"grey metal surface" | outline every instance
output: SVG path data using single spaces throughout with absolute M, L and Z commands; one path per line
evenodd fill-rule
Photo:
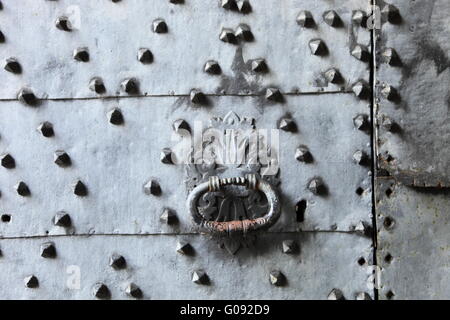
M 408 1 L 394 0 L 388 2 L 398 7 L 401 17 L 401 23 L 388 23 L 384 15 L 381 31 L 377 30 L 378 36 L 376 44 L 377 60 L 376 79 L 378 83 L 377 90 L 378 105 L 377 116 L 379 124 L 378 138 L 379 166 L 386 169 L 399 180 L 408 185 L 423 187 L 438 186 L 450 186 L 450 125 L 450 95 L 449 91 L 450 73 L 448 53 L 450 49 L 448 39 L 450 35 L 449 20 L 450 3 L 446 0 L 418 1 Z M 394 48 L 402 62 L 400 66 L 392 66 L 383 62 L 383 52 L 388 48 Z M 400 96 L 391 101 L 385 98 L 380 91 L 386 86 L 393 86 Z M 396 124 L 394 130 L 389 131 L 383 123 L 387 120 Z M 385 1 L 376 1 L 383 9 Z
M 357 262 L 363 256 L 369 264 L 372 251 L 372 240 L 356 235 L 333 233 L 304 233 L 296 234 L 261 235 L 254 248 L 240 250 L 236 256 L 230 256 L 220 249 L 206 236 L 169 236 L 165 235 L 147 236 L 112 236 L 66 237 L 0 240 L 0 245 L 3 255 L 0 259 L 1 298 L 40 299 L 93 299 L 92 288 L 99 281 L 108 286 L 112 299 L 128 299 L 124 289 L 131 281 L 140 287 L 146 299 L 325 299 L 333 288 L 341 290 L 347 299 L 354 299 L 356 294 L 364 291 L 373 297 L 371 290 L 367 287 L 368 281 L 367 265 L 360 266 Z M 39 256 L 39 246 L 46 241 L 54 241 L 57 256 L 51 260 Z M 186 240 L 194 247 L 195 255 L 187 257 L 176 252 L 177 240 Z M 191 281 L 192 271 L 203 269 L 210 279 L 210 285 L 199 285 Z M 109 258 L 114 253 L 122 255 L 126 260 L 126 269 L 117 270 L 109 266 Z M 280 270 L 287 280 L 284 286 L 276 287 L 269 282 L 269 273 L 274 270 Z M 295 240 L 301 249 L 295 254 L 284 254 L 281 249 L 282 241 L 288 239 Z M 26 288 L 22 280 L 29 275 L 35 275 L 39 281 L 39 288 Z M 80 289 L 72 289 L 74 270 L 79 267 Z
M 1 59 L 16 57 L 22 66 L 22 73 L 18 75 L 1 70 L 0 99 L 14 99 L 22 86 L 29 86 L 41 98 L 75 98 L 98 96 L 88 88 L 92 77 L 102 77 L 106 88 L 105 96 L 128 95 L 119 89 L 124 78 L 134 77 L 140 82 L 140 95 L 188 94 L 191 89 L 199 87 L 206 93 L 261 94 L 266 87 L 276 85 L 284 92 L 309 92 L 349 90 L 351 84 L 361 79 L 369 80 L 369 64 L 357 60 L 350 54 L 353 46 L 357 43 L 370 47 L 370 32 L 351 23 L 352 10 L 366 10 L 369 0 L 357 0 L 332 2 L 324 0 L 312 1 L 251 1 L 252 12 L 245 15 L 221 8 L 218 1 L 189 0 L 181 4 L 173 4 L 166 0 L 148 1 L 144 0 L 110 1 L 39 1 L 29 0 L 25 1 L 5 1 L 2 16 L 1 30 L 5 36 L 5 42 L 0 44 L 2 52 Z M 241 22 L 249 25 L 254 36 L 254 41 L 235 44 L 224 43 L 218 39 L 222 28 L 236 29 Z M 338 68 L 345 80 L 340 84 L 326 84 L 322 78 L 318 88 L 316 79 L 330 68 Z M 310 10 L 316 22 L 316 28 L 301 28 L 295 21 L 300 10 Z M 315 56 L 310 53 L 309 40 L 321 38 L 328 47 L 328 56 Z M 325 10 L 335 9 L 344 24 L 336 29 L 328 25 L 322 19 Z M 264 57 L 270 72 L 260 74 L 250 71 L 250 60 Z M 213 76 L 203 72 L 204 64 L 209 60 L 218 60 L 223 75 Z M 88 47 L 90 59 L 86 63 L 74 60 L 72 56 L 74 49 Z M 153 63 L 143 64 L 137 59 L 139 48 L 149 48 L 153 54 Z M 56 18 L 67 15 L 73 27 L 72 31 L 63 31 L 55 27 Z M 153 20 L 162 18 L 168 25 L 168 33 L 153 33 L 152 28 Z
M 0 123 L 2 137 L 0 147 L 2 154 L 9 153 L 15 160 L 16 166 L 12 170 L 0 166 L 1 213 L 11 215 L 11 222 L 0 224 L 0 234 L 5 237 L 56 234 L 122 233 L 131 234 L 189 232 L 194 230 L 185 203 L 187 195 L 184 166 L 163 164 L 160 160 L 161 149 L 177 144 L 171 140 L 173 121 L 184 118 L 193 128 L 194 121 L 200 120 L 206 128 L 213 116 L 224 116 L 232 110 L 242 117 L 254 117 L 257 128 L 276 129 L 278 120 L 289 113 L 299 128 L 297 132 L 280 131 L 280 191 L 282 202 L 282 215 L 272 230 L 324 230 L 351 231 L 361 220 L 371 225 L 371 183 L 370 168 L 354 163 L 352 156 L 357 149 L 370 153 L 370 136 L 354 127 L 353 119 L 359 114 L 369 114 L 369 107 L 350 94 L 333 94 L 333 100 L 327 95 L 286 96 L 286 102 L 281 107 L 268 104 L 258 97 L 211 97 L 210 107 L 194 108 L 187 97 L 154 97 L 98 100 L 47 101 L 34 109 L 15 101 L 3 102 L 0 109 Z M 314 177 L 321 177 L 328 190 L 328 195 L 315 195 L 306 189 L 309 180 Z M 166 206 L 176 211 L 180 224 L 168 226 L 160 222 L 160 216 Z M 68 212 L 72 220 L 72 228 L 53 226 L 52 218 L 60 210 Z M 304 163 L 295 159 L 295 150 L 300 145 L 307 145 L 314 159 L 313 163 Z M 62 149 L 71 157 L 71 166 L 61 167 L 54 163 L 54 153 Z M 161 188 L 161 195 L 157 196 L 145 194 L 143 187 L 152 178 L 157 179 Z M 122 125 L 111 124 L 108 120 L 108 111 L 120 107 L 124 120 Z M 44 121 L 52 122 L 55 135 L 48 139 L 35 129 Z M 88 194 L 82 198 L 73 194 L 72 183 L 79 179 L 87 186 Z M 308 202 L 303 222 L 297 222 L 295 206 L 302 198 Z M 28 185 L 31 194 L 25 197 L 18 195 L 14 187 L 21 180 Z M 361 194 L 355 192 L 361 187 Z
M 377 186 L 377 215 L 378 235 L 377 260 L 381 270 L 381 281 L 382 287 L 379 291 L 381 299 L 389 299 L 389 292 L 393 293 L 392 299 L 450 299 L 450 283 L 448 275 L 450 270 L 449 247 L 449 223 L 450 189 L 411 188 L 397 183 L 392 179 L 383 179 L 379 178 Z

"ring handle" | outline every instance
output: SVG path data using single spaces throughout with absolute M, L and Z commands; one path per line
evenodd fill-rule
M 253 231 L 270 227 L 277 221 L 281 213 L 281 205 L 277 193 L 274 189 L 271 184 L 261 179 L 257 179 L 255 174 L 249 174 L 244 177 L 220 178 L 216 176 L 210 177 L 208 181 L 199 185 L 192 190 L 187 199 L 187 206 L 195 223 L 203 227 L 213 233 L 223 233 L 244 232 Z M 254 190 L 258 190 L 264 193 L 267 198 L 269 205 L 269 211 L 262 217 L 251 219 L 229 221 L 225 222 L 211 221 L 206 220 L 198 211 L 197 204 L 200 197 L 207 192 L 215 192 L 221 190 L 222 187 L 228 185 L 238 185 L 245 186 L 249 189 Z

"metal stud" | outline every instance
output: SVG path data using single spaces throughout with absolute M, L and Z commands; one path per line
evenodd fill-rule
M 250 42 L 254 40 L 254 37 L 249 26 L 246 24 L 238 24 L 240 25 L 236 28 L 235 35 L 237 38 L 247 42 Z
M 395 121 L 388 117 L 384 117 L 383 120 L 382 124 L 385 129 L 390 132 L 395 133 L 399 131 L 400 131 L 400 126 Z
M 236 43 L 236 38 L 234 33 L 232 29 L 228 28 L 222 28 L 221 32 L 219 36 L 219 39 L 224 42 L 233 44 Z
M 56 256 L 56 249 L 53 243 L 51 242 L 45 242 L 47 243 L 43 243 L 40 247 L 40 253 L 41 257 L 46 258 L 55 258 Z
M 30 196 L 31 193 L 29 188 L 25 182 L 21 181 L 13 187 L 15 188 L 15 189 L 18 194 L 24 197 L 29 196 Z
M 237 8 L 240 13 L 246 14 L 251 12 L 252 8 L 250 4 L 249 0 L 239 0 L 235 3 L 237 4 Z
M 76 180 L 72 185 L 73 191 L 75 195 L 80 196 L 87 196 L 88 192 L 88 190 L 84 183 L 79 180 Z
M 367 293 L 365 292 L 361 292 L 356 295 L 356 300 L 372 300 L 371 296 Z
M 345 300 L 345 298 L 341 290 L 337 289 L 332 289 L 328 296 L 328 300 Z
M 300 27 L 311 28 L 315 26 L 315 22 L 311 13 L 312 12 L 306 11 L 300 11 L 296 19 L 298 25 L 302 26 Z
M 63 16 L 56 18 L 55 24 L 58 29 L 69 32 L 70 31 L 72 30 L 72 26 L 70 21 L 69 21 L 68 17 L 64 16 Z
M 388 22 L 395 24 L 400 22 L 401 20 L 401 16 L 398 8 L 391 4 L 386 4 L 383 8 L 381 12 L 382 14 L 386 16 Z
M 111 124 L 118 125 L 122 125 L 124 122 L 124 118 L 122 113 L 120 109 L 119 108 L 115 108 L 113 109 L 107 113 L 108 120 Z
M 295 153 L 295 157 L 298 161 L 303 162 L 311 162 L 312 160 L 312 156 L 309 150 L 306 146 L 302 145 L 297 148 Z
M 37 288 L 39 286 L 39 282 L 37 277 L 33 275 L 29 275 L 31 276 L 28 276 L 24 279 L 24 283 L 27 288 Z
M 371 225 L 363 221 L 361 221 L 354 227 L 354 231 L 359 234 L 366 236 L 371 236 L 372 232 L 372 228 Z
M 3 33 L 2 32 L 1 30 L 0 32 L 0 43 L 4 43 L 5 41 L 5 37 Z
M 22 70 L 20 63 L 18 62 L 16 58 L 14 58 L 10 57 L 12 58 L 7 58 L 5 61 L 4 68 L 6 71 L 17 74 L 20 74 Z
M 2 155 L 0 160 L 1 164 L 4 168 L 11 169 L 15 168 L 15 159 L 9 154 L 5 154 L 3 155 Z
M 123 91 L 129 94 L 137 94 L 139 91 L 139 86 L 137 80 L 133 78 L 128 78 L 121 82 L 121 87 Z
M 279 126 L 277 127 L 281 130 L 286 131 L 295 131 L 296 127 L 296 125 L 293 119 L 289 118 L 282 118 L 279 122 Z
M 319 56 L 325 55 L 327 52 L 327 48 L 325 44 L 322 40 L 318 39 L 314 39 L 309 42 L 309 49 L 310 47 L 311 54 Z
M 50 137 L 54 136 L 54 132 L 53 125 L 49 122 L 45 121 L 38 126 L 37 130 L 45 137 Z
M 194 89 L 190 91 L 190 101 L 195 104 L 201 104 L 205 103 L 206 99 L 206 96 L 200 90 Z
M 342 23 L 342 22 L 338 14 L 333 10 L 329 10 L 331 11 L 326 11 L 323 16 L 324 22 L 333 27 L 339 27 Z
M 358 10 L 353 13 L 352 20 L 354 24 L 360 26 L 364 26 L 366 25 L 367 17 L 366 13 L 360 10 Z
M 193 253 L 193 249 L 191 245 L 188 242 L 184 241 L 180 241 L 177 243 L 176 250 L 177 252 L 184 255 L 190 255 Z
M 285 284 L 286 280 L 285 276 L 278 270 L 272 270 L 269 275 L 270 283 L 273 285 L 278 286 L 282 286 Z
M 314 178 L 310 180 L 307 186 L 307 189 L 311 192 L 316 195 L 320 195 L 324 193 L 325 193 L 325 186 L 321 178 Z
M 165 164 L 174 164 L 173 160 L 172 159 L 172 152 L 170 148 L 165 148 L 161 150 L 160 158 L 161 162 Z
M 213 74 L 219 74 L 221 73 L 221 69 L 220 66 L 217 61 L 211 60 L 210 60 L 205 63 L 204 70 L 206 73 Z
M 91 79 L 89 83 L 89 89 L 97 93 L 98 94 L 103 94 L 106 90 L 102 79 L 98 77 L 95 77 Z
M 192 282 L 193 282 L 200 285 L 205 285 L 209 283 L 209 278 L 207 274 L 202 270 L 195 270 L 192 275 Z
M 279 89 L 271 87 L 272 88 L 267 88 L 265 93 L 265 97 L 267 100 L 274 101 L 278 101 L 278 102 L 282 100 L 282 95 Z
M 135 284 L 133 283 L 129 283 L 125 290 L 126 294 L 134 298 L 138 299 L 142 298 L 143 294 L 141 289 Z
M 173 122 L 173 129 L 178 133 L 183 133 L 183 131 L 190 132 L 191 130 L 189 125 L 186 121 L 182 119 L 178 119 Z
M 260 58 L 256 59 L 251 60 L 251 67 L 252 71 L 257 72 L 266 72 L 268 69 L 267 65 L 264 59 Z
M 159 183 L 155 180 L 151 179 L 153 180 L 148 181 L 144 186 L 144 193 L 148 195 L 152 195 L 159 196 L 161 193 L 161 189 Z
M 27 88 L 22 88 L 19 92 L 18 94 L 18 98 L 21 102 L 31 106 L 33 106 L 37 104 L 38 100 L 37 98 L 31 89 Z
M 90 58 L 88 48 L 85 47 L 81 47 L 76 49 L 73 51 L 73 58 L 78 61 L 83 62 L 88 62 Z
M 175 4 L 183 4 L 184 2 L 184 0 L 169 0 L 170 3 Z
M 392 66 L 397 66 L 401 65 L 401 62 L 399 57 L 395 50 L 392 48 L 387 48 L 383 51 L 382 51 L 381 55 L 384 62 Z
M 359 81 L 354 84 L 353 83 L 352 90 L 353 92 L 356 96 L 357 97 L 361 99 L 365 99 L 369 98 L 370 94 L 370 91 L 368 85 L 363 81 Z
M 363 130 L 367 130 L 369 127 L 369 122 L 368 117 L 369 116 L 360 114 L 361 115 L 356 116 L 353 120 L 354 125 L 356 129 L 363 131 Z
M 101 283 L 96 283 L 93 287 L 92 292 L 95 297 L 99 299 L 109 299 L 111 296 L 110 290 L 109 289 L 105 284 Z
M 71 159 L 70 157 L 65 151 L 61 150 L 57 150 L 54 154 L 54 163 L 61 167 L 67 167 L 71 165 Z
M 221 0 L 221 7 L 227 10 L 235 10 L 237 8 L 236 1 L 234 0 Z
M 370 54 L 367 48 L 361 45 L 357 44 L 353 49 L 351 53 L 353 57 L 364 62 L 365 62 L 369 61 L 370 55 Z
M 397 90 L 393 87 L 389 85 L 386 85 L 381 91 L 381 95 L 382 93 L 383 97 L 390 101 L 396 101 L 400 98 L 399 97 Z
M 63 211 L 59 211 L 61 212 L 57 212 L 53 219 L 54 225 L 67 228 L 71 226 L 71 220 L 70 215 Z
M 327 80 L 331 83 L 336 83 L 334 84 L 341 82 L 342 78 L 341 74 L 340 73 L 337 69 L 333 68 L 325 72 L 325 76 Z
M 153 62 L 153 56 L 152 52 L 148 49 L 146 48 L 140 48 L 138 51 L 137 59 L 142 63 L 144 64 L 148 64 Z
M 122 255 L 114 254 L 110 257 L 109 264 L 110 266 L 116 270 L 125 269 L 127 265 L 126 260 Z
M 359 150 L 355 152 L 352 157 L 354 162 L 357 164 L 362 165 L 368 164 L 367 163 L 368 157 L 366 153 L 364 151 L 360 150 Z
M 166 223 L 164 224 L 172 225 L 177 223 L 178 219 L 176 215 L 171 209 L 167 208 L 166 207 L 163 211 L 163 212 L 160 217 L 161 222 Z
M 286 240 L 282 242 L 282 252 L 286 254 L 292 254 L 297 252 L 298 248 L 297 243 L 293 240 Z
M 153 32 L 158 33 L 166 33 L 168 32 L 168 28 L 166 22 L 162 19 L 157 19 L 155 20 L 154 20 L 152 25 L 153 27 Z

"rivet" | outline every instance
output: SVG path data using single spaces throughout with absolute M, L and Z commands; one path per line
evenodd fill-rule
M 101 283 L 96 283 L 93 287 L 92 292 L 95 297 L 99 299 L 109 299 L 111 296 L 110 290 L 109 289 L 105 284 Z
M 91 79 L 89 83 L 89 89 L 97 93 L 98 94 L 103 94 L 106 90 L 102 79 L 98 77 L 95 77 Z
M 245 14 L 250 13 L 252 9 L 250 4 L 249 0 L 239 0 L 235 3 L 237 4 L 237 8 L 239 12 Z
M 153 180 L 148 181 L 144 186 L 144 193 L 148 195 L 152 195 L 159 196 L 161 193 L 161 189 L 159 183 L 155 180 L 151 179 Z
M 72 26 L 68 18 L 69 17 L 63 16 L 59 17 L 58 17 L 55 22 L 56 27 L 61 30 L 66 31 L 68 32 L 72 30 Z
M 277 88 L 269 87 L 271 88 L 267 88 L 265 93 L 265 97 L 267 100 L 274 101 L 278 102 L 282 100 L 282 95 L 279 89 Z
M 389 85 L 388 85 L 381 90 L 381 95 L 382 93 L 383 97 L 390 101 L 395 101 L 399 100 L 399 95 L 396 89 L 393 87 Z
M 314 178 L 310 180 L 307 186 L 307 189 L 311 192 L 316 195 L 320 195 L 325 193 L 326 189 L 326 188 L 321 178 Z
M 327 80 L 331 83 L 338 83 L 342 81 L 342 77 L 340 73 L 337 69 L 333 68 L 331 69 L 330 69 L 325 72 L 325 76 Z
M 183 4 L 184 2 L 184 0 L 169 0 L 170 3 L 175 4 Z
M 401 16 L 398 8 L 391 4 L 386 4 L 383 8 L 381 12 L 382 14 L 386 16 L 387 20 L 391 23 L 396 24 L 400 22 L 401 20 Z
M 277 286 L 282 286 L 285 284 L 286 280 L 286 279 L 282 272 L 278 270 L 272 270 L 269 275 L 269 279 L 271 284 Z
M 284 240 L 282 243 L 282 252 L 286 254 L 292 254 L 297 252 L 298 248 L 297 243 L 293 240 Z
M 188 132 L 192 131 L 191 130 L 189 125 L 185 120 L 181 119 L 178 119 L 173 122 L 173 128 L 175 132 L 179 133 L 183 133 L 183 131 Z
M 151 51 L 147 48 L 140 48 L 138 51 L 137 59 L 142 63 L 144 64 L 148 64 L 153 62 L 153 55 Z
M 157 19 L 155 20 L 154 20 L 152 25 L 153 27 L 153 31 L 156 33 L 166 33 L 168 32 L 168 28 L 166 22 L 162 19 Z
M 45 137 L 50 137 L 54 136 L 54 131 L 53 126 L 50 122 L 46 121 L 45 121 L 38 126 L 37 130 Z
M 369 124 L 368 115 L 359 114 L 361 115 L 357 115 L 353 120 L 354 125 L 356 129 L 363 131 L 368 129 L 369 128 Z
M 176 250 L 177 252 L 184 255 L 190 255 L 193 253 L 193 249 L 191 245 L 188 242 L 184 241 L 180 241 L 177 243 Z
M 359 81 L 352 85 L 352 90 L 356 97 L 360 98 L 361 99 L 365 99 L 369 98 L 370 94 L 370 91 L 368 85 L 363 81 Z
M 88 190 L 84 183 L 82 181 L 78 180 L 72 184 L 73 192 L 75 195 L 80 196 L 87 196 L 88 192 Z
M 38 100 L 34 93 L 33 93 L 31 89 L 27 88 L 23 88 L 19 91 L 18 95 L 18 99 L 23 103 L 33 106 L 37 104 Z
M 83 62 L 88 62 L 90 57 L 89 54 L 88 48 L 84 47 L 82 47 L 75 49 L 73 52 L 73 58 L 78 61 Z
M 163 211 L 163 212 L 160 217 L 161 222 L 170 225 L 176 224 L 178 221 L 178 219 L 176 215 L 171 209 L 167 208 L 166 207 Z
M 161 150 L 160 158 L 161 162 L 165 164 L 174 164 L 173 160 L 172 159 L 172 152 L 170 148 L 165 148 Z
M 267 65 L 264 59 L 260 58 L 256 59 L 251 60 L 251 67 L 252 71 L 257 72 L 266 72 L 268 69 Z
M 235 35 L 237 38 L 247 42 L 250 42 L 254 40 L 254 37 L 249 26 L 246 24 L 238 24 L 240 25 L 236 28 Z
M 116 270 L 125 269 L 127 265 L 125 258 L 121 255 L 117 254 L 113 254 L 110 258 L 109 263 L 110 266 Z
M 367 236 L 371 236 L 372 232 L 372 230 L 371 226 L 367 223 L 363 221 L 361 221 L 354 227 L 354 231 L 359 234 Z
M 201 91 L 196 89 L 192 89 L 190 93 L 190 101 L 195 104 L 201 104 L 205 103 L 206 99 L 206 96 Z
M 356 300 L 372 300 L 371 296 L 367 293 L 365 292 L 361 292 L 356 295 Z
M 53 243 L 51 242 L 45 242 L 47 243 L 43 243 L 40 247 L 40 253 L 41 257 L 46 258 L 55 258 L 56 256 L 56 249 Z
M 12 58 L 7 58 L 5 61 L 4 68 L 6 71 L 17 74 L 20 74 L 22 70 L 20 63 L 18 62 L 16 58 L 14 58 L 10 57 Z
M 301 162 L 305 162 L 307 163 L 312 161 L 312 155 L 309 150 L 306 146 L 302 145 L 303 146 L 299 146 L 296 150 L 295 155 L 296 160 L 300 161 Z
M 5 41 L 5 37 L 3 33 L 2 32 L 1 30 L 0 32 L 0 43 L 4 43 Z
M 315 26 L 315 22 L 311 13 L 312 12 L 306 11 L 300 11 L 296 18 L 297 24 L 301 26 L 301 27 L 310 28 L 314 27 Z
M 341 290 L 335 288 L 331 290 L 331 291 L 328 295 L 328 300 L 345 300 L 345 298 Z
M 13 187 L 15 188 L 15 189 L 18 194 L 25 197 L 28 196 L 30 196 L 31 193 L 29 188 L 25 182 L 21 181 Z
M 362 165 L 363 165 L 367 164 L 368 158 L 367 154 L 363 151 L 361 150 L 359 150 L 355 152 L 352 157 L 354 162 L 357 164 Z
M 233 10 L 237 9 L 237 6 L 235 0 L 221 0 L 221 7 L 227 10 Z
M 129 283 L 125 290 L 126 294 L 134 298 L 138 299 L 142 298 L 143 294 L 141 289 L 135 284 L 133 283 Z M 173 1 L 175 0 L 171 0 Z
M 370 57 L 370 54 L 367 48 L 359 44 L 356 44 L 351 53 L 353 57 L 364 62 L 368 62 Z
M 384 62 L 392 66 L 400 66 L 401 64 L 400 58 L 399 57 L 396 51 L 392 48 L 387 48 L 381 52 L 381 55 L 383 59 L 383 63 Z
M 195 270 L 192 275 L 192 279 L 191 277 L 192 282 L 193 282 L 200 285 L 205 285 L 209 283 L 209 278 L 207 274 L 202 270 Z
M 314 39 L 309 42 L 309 46 L 311 54 L 315 55 L 320 56 L 326 55 L 327 51 L 328 51 L 326 46 L 324 42 L 322 40 L 318 39 Z
M 333 27 L 337 27 L 341 26 L 342 22 L 338 14 L 333 10 L 329 10 L 324 13 L 323 18 L 325 22 L 326 23 L 331 26 Z
M 221 69 L 220 66 L 217 61 L 211 60 L 210 60 L 205 63 L 204 70 L 206 73 L 213 74 L 219 74 L 221 73 Z
M 236 38 L 234 33 L 232 29 L 228 28 L 222 28 L 221 32 L 219 36 L 219 39 L 224 42 L 233 44 L 236 43 Z
M 118 108 L 114 108 L 107 113 L 108 120 L 111 124 L 118 125 L 122 125 L 124 122 L 124 118 L 122 113 L 120 109 Z
M 133 78 L 129 78 L 124 80 L 121 82 L 121 87 L 123 91 L 129 94 L 137 94 L 139 91 L 139 86 L 137 80 Z
M 58 211 L 60 212 L 57 212 L 53 219 L 54 225 L 67 228 L 71 226 L 71 220 L 70 215 L 63 211 Z
M 293 119 L 289 118 L 284 118 L 280 119 L 278 128 L 281 130 L 286 131 L 295 131 L 296 127 L 296 125 Z
M 37 277 L 33 275 L 31 275 L 24 278 L 24 283 L 27 288 L 37 288 L 39 286 L 39 282 Z
M 365 27 L 366 25 L 367 20 L 367 16 L 366 13 L 360 10 L 356 10 L 353 14 L 352 16 L 352 20 L 355 25 Z
M 1 161 L 0 159 L 1 164 L 4 168 L 11 169 L 15 168 L 15 159 L 9 154 L 5 154 L 1 156 Z
M 70 157 L 65 151 L 61 150 L 57 150 L 54 154 L 54 163 L 61 167 L 67 167 L 71 165 L 71 159 Z

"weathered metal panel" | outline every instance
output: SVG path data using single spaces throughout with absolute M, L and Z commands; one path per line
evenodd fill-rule
M 450 299 L 450 282 L 448 276 L 450 266 L 449 249 L 450 236 L 448 231 L 449 225 L 450 191 L 446 189 L 412 188 L 397 183 L 392 179 L 378 179 L 377 192 L 377 215 L 378 235 L 377 260 L 381 273 L 381 279 L 380 299 Z
M 38 107 L 31 108 L 14 101 L 2 103 L 0 110 L 0 125 L 2 129 L 1 154 L 11 154 L 15 161 L 15 168 L 0 167 L 1 213 L 11 215 L 11 221 L 0 224 L 0 235 L 15 236 L 55 234 L 119 233 L 138 234 L 161 232 L 192 232 L 193 226 L 185 203 L 187 195 L 185 166 L 165 164 L 160 161 L 161 149 L 177 144 L 171 138 L 173 121 L 184 118 L 193 129 L 196 121 L 202 121 L 204 127 L 208 126 L 212 116 L 225 117 L 231 110 L 242 117 L 254 117 L 256 128 L 275 129 L 279 120 L 289 114 L 297 127 L 297 132 L 280 131 L 280 166 L 279 177 L 283 211 L 273 230 L 293 231 L 300 229 L 350 231 L 361 221 L 371 224 L 371 168 L 354 163 L 352 156 L 356 150 L 363 150 L 370 155 L 370 136 L 354 127 L 355 116 L 369 113 L 368 106 L 348 94 L 334 94 L 332 103 L 326 95 L 287 96 L 282 108 L 268 104 L 258 97 L 211 97 L 209 108 L 194 108 L 187 97 L 155 97 L 99 100 L 47 101 Z M 160 221 L 160 216 L 165 207 L 173 208 L 181 223 L 175 227 L 165 226 Z M 307 190 L 307 183 L 314 177 L 320 177 L 328 189 L 326 195 L 316 195 Z M 53 225 L 52 218 L 61 210 L 67 212 L 72 219 L 72 229 Z M 314 160 L 310 164 L 296 160 L 295 154 L 298 145 L 307 145 Z M 145 194 L 143 187 L 152 178 L 156 179 L 162 188 L 159 196 Z M 54 152 L 64 150 L 72 160 L 70 166 L 62 167 L 54 163 Z M 107 114 L 116 107 L 120 108 L 125 123 L 119 125 L 110 124 Z M 297 222 L 295 207 L 299 200 L 307 200 L 307 206 L 303 222 Z M 44 137 L 37 129 L 44 120 L 53 124 L 54 137 Z M 73 194 L 72 184 L 79 179 L 87 186 L 88 194 L 82 197 Z M 18 195 L 14 187 L 19 181 L 25 182 L 31 191 L 29 196 Z M 232 174 L 224 171 L 223 176 Z
M 0 44 L 3 58 L 16 57 L 23 68 L 19 75 L 1 71 L 0 99 L 14 99 L 22 86 L 29 86 L 41 98 L 59 98 L 92 97 L 98 95 L 89 89 L 89 82 L 94 77 L 102 78 L 106 89 L 105 96 L 126 95 L 119 87 L 124 78 L 135 77 L 140 85 L 140 95 L 187 94 L 193 88 L 200 87 L 205 93 L 262 94 L 265 87 L 277 85 L 284 92 L 309 92 L 349 90 L 351 84 L 362 79 L 369 80 L 369 64 L 356 60 L 350 53 L 356 43 L 370 47 L 370 32 L 351 23 L 352 10 L 367 10 L 368 0 L 343 1 L 332 4 L 328 1 L 253 1 L 251 14 L 243 14 L 221 8 L 218 1 L 189 0 L 181 4 L 173 4 L 166 0 L 148 1 L 144 0 L 110 1 L 38 1 L 5 1 L 0 29 L 5 36 L 5 42 Z M 236 44 L 222 42 L 219 38 L 222 28 L 236 29 L 240 23 L 249 25 L 254 38 L 251 42 L 240 41 Z M 335 84 L 315 80 L 331 67 L 339 69 L 344 79 L 343 83 Z M 300 10 L 310 10 L 316 22 L 316 28 L 302 28 L 295 22 Z M 310 53 L 309 40 L 321 38 L 328 47 L 328 54 L 324 56 L 315 56 Z M 326 24 L 322 17 L 325 11 L 335 9 L 344 24 L 335 28 Z M 204 65 L 209 60 L 217 60 L 223 72 L 217 77 L 203 72 Z M 250 71 L 251 59 L 265 58 L 269 72 L 261 73 Z M 90 61 L 86 63 L 72 59 L 73 51 L 78 48 L 88 48 Z M 142 64 L 137 58 L 139 48 L 148 48 L 153 54 L 153 63 Z M 72 31 L 64 31 L 57 28 L 54 23 L 60 16 L 67 16 L 73 27 Z M 159 18 L 164 19 L 168 28 L 167 33 L 156 33 L 152 31 L 152 22 Z
M 227 255 L 204 236 L 116 236 L 60 237 L 0 240 L 0 244 L 3 255 L 0 259 L 0 283 L 5 284 L 0 287 L 0 297 L 8 299 L 93 299 L 93 287 L 98 281 L 109 287 L 112 299 L 128 299 L 125 289 L 131 281 L 139 286 L 145 299 L 326 299 L 332 288 L 340 289 L 347 299 L 354 299 L 356 294 L 364 291 L 373 298 L 373 291 L 369 287 L 367 264 L 371 262 L 372 248 L 371 240 L 360 236 L 335 233 L 267 234 L 259 238 L 254 248 L 241 250 L 235 257 Z M 39 255 L 40 244 L 51 240 L 56 248 L 56 258 L 44 258 Z M 192 272 L 198 269 L 205 270 L 210 280 L 209 285 L 199 285 L 191 281 Z M 181 255 L 175 251 L 178 240 L 188 241 L 194 249 L 195 254 L 190 256 Z M 109 266 L 109 258 L 113 253 L 121 255 L 126 259 L 126 268 L 117 270 Z M 273 286 L 269 280 L 269 273 L 275 270 L 281 271 L 287 280 L 283 286 Z M 286 254 L 281 251 L 282 240 L 295 240 L 300 249 L 295 254 Z M 39 282 L 39 288 L 27 288 L 23 282 L 25 277 L 35 275 Z M 362 266 L 356 262 L 362 257 L 368 262 Z M 75 278 L 79 271 L 80 276 L 79 289 Z
M 446 0 L 420 1 L 403 1 L 397 0 L 388 2 L 398 8 L 401 18 L 394 19 L 392 23 L 387 21 L 384 11 L 382 17 L 382 27 L 377 36 L 377 72 L 378 122 L 379 126 L 378 137 L 379 166 L 386 169 L 399 180 L 408 185 L 419 186 L 450 186 L 449 174 L 450 170 L 450 125 L 450 97 L 448 84 L 450 80 L 450 66 L 448 54 L 450 47 L 448 40 L 450 36 L 450 3 Z M 393 48 L 399 57 L 392 64 L 387 64 L 384 54 L 388 48 Z M 385 90 L 392 86 L 396 92 L 387 99 Z M 385 5 L 385 1 L 376 1 L 382 10 Z

